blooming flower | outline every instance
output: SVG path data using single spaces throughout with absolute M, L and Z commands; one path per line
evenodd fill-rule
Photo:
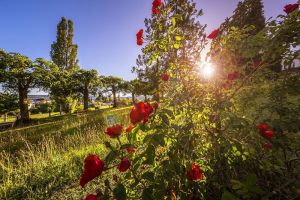
M 127 133 L 131 132 L 133 127 L 132 124 L 129 124 L 127 128 L 125 129 L 126 133 Z
M 84 170 L 82 175 L 80 179 L 80 185 L 83 187 L 90 181 L 97 177 L 101 175 L 104 168 L 104 162 L 96 155 L 92 154 L 92 155 L 87 156 L 84 161 Z
M 298 9 L 300 4 L 298 3 L 294 3 L 296 4 L 289 4 L 285 5 L 284 9 L 284 13 L 285 12 L 288 14 Z
M 263 137 L 269 140 L 271 140 L 273 138 L 274 134 L 275 133 L 271 130 L 269 130 L 265 131 L 262 135 Z
M 144 30 L 142 29 L 140 29 L 136 35 L 137 45 L 141 45 L 139 46 L 143 45 L 143 36 Z
M 154 0 L 152 3 L 152 14 L 156 14 L 156 15 L 160 14 L 160 12 L 158 8 L 162 5 L 162 4 L 161 0 Z
M 165 73 L 166 74 L 162 74 L 161 79 L 164 81 L 168 81 L 169 79 L 169 75 Z
M 266 143 L 262 145 L 264 146 L 263 147 L 266 149 L 272 149 L 273 145 L 270 143 Z
M 131 147 L 128 147 L 127 150 L 128 153 L 134 153 L 135 151 L 135 149 Z
M 139 111 L 135 108 L 133 108 L 130 113 L 130 119 L 132 124 L 136 124 L 142 120 L 143 120 L 143 115 L 141 115 Z
M 142 121 L 145 123 L 148 121 L 149 116 L 153 111 L 153 107 L 148 103 L 140 102 L 135 104 L 135 108 L 132 109 L 130 113 L 130 118 L 131 122 L 133 125 L 138 123 Z
M 129 169 L 131 164 L 130 163 L 129 159 L 127 158 L 123 158 L 120 163 L 119 162 L 118 168 L 120 172 L 124 172 L 128 170 Z
M 105 132 L 105 133 L 111 137 L 111 138 L 115 138 L 119 136 L 120 136 L 120 135 L 122 131 L 122 127 L 123 129 L 122 125 L 117 124 L 115 125 L 114 125 L 110 127 L 107 128 Z
M 235 79 L 239 78 L 239 73 L 235 71 L 236 72 L 229 73 L 227 79 L 230 81 L 237 80 Z
M 204 177 L 203 176 L 201 169 L 200 170 L 199 166 L 194 163 L 192 163 L 192 168 L 191 170 L 186 172 L 186 177 L 190 180 L 195 181 L 200 180 Z
M 219 35 L 220 31 L 219 29 L 216 29 L 210 33 L 207 38 L 210 39 L 214 39 Z
M 97 200 L 97 196 L 95 195 L 89 194 L 91 195 L 86 196 L 85 200 Z
M 256 127 L 259 131 L 262 136 L 267 139 L 270 140 L 273 138 L 274 134 L 274 133 L 271 129 L 269 125 L 265 123 L 261 123 L 256 126 Z
M 268 124 L 264 123 L 261 123 L 256 126 L 256 127 L 260 132 L 264 132 L 270 129 L 270 126 Z

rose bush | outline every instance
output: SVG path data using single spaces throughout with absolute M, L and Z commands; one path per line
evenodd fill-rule
M 161 85 L 163 96 L 162 104 L 145 102 L 136 103 L 129 114 L 130 122 L 124 133 L 122 125 L 112 125 L 105 132 L 113 141 L 104 143 L 109 151 L 103 161 L 95 155 L 88 156 L 85 161 L 81 184 L 83 186 L 101 175 L 102 184 L 97 193 L 97 199 L 225 199 L 292 199 L 299 195 L 299 153 L 300 109 L 299 105 L 300 95 L 300 81 L 297 72 L 287 70 L 277 73 L 270 70 L 274 62 L 283 59 L 284 66 L 290 66 L 293 60 L 299 56 L 299 51 L 289 47 L 300 45 L 299 36 L 299 11 L 288 6 L 284 9 L 288 14 L 268 23 L 262 31 L 255 35 L 249 34 L 254 27 L 246 27 L 242 29 L 232 28 L 230 32 L 222 34 L 221 28 L 212 32 L 207 38 L 212 39 L 212 48 L 208 55 L 216 68 L 215 76 L 210 80 L 201 77 L 197 68 L 196 51 L 202 50 L 207 41 L 203 29 L 197 26 L 201 39 L 196 50 L 189 29 L 181 28 L 192 19 L 197 12 L 184 13 L 184 9 L 195 10 L 191 0 L 167 0 L 163 3 L 155 0 L 152 5 L 153 17 L 145 24 L 152 23 L 153 31 L 148 33 L 146 44 L 142 50 L 150 65 L 164 63 L 166 66 L 163 71 L 157 71 L 162 80 Z M 143 31 L 137 33 L 137 44 L 141 45 Z M 247 61 L 241 62 L 241 58 Z

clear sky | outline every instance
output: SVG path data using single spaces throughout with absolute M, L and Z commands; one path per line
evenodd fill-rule
M 135 75 L 131 73 L 131 68 L 135 65 L 135 61 L 140 51 L 140 47 L 136 45 L 135 38 L 135 34 L 139 29 L 144 27 L 144 18 L 150 16 L 152 0 L 0 0 L 0 47 L 9 52 L 18 52 L 27 56 L 33 59 L 40 57 L 50 59 L 49 53 L 51 44 L 56 38 L 56 26 L 62 16 L 73 20 L 74 24 L 74 42 L 79 45 L 78 54 L 79 63 L 81 68 L 92 68 L 97 69 L 100 74 L 119 76 L 127 80 L 133 79 Z M 238 0 L 196 0 L 197 7 L 203 9 L 205 15 L 200 18 L 200 23 L 208 25 L 207 32 L 219 26 L 227 16 L 231 15 L 237 4 Z M 266 18 L 273 16 L 283 12 L 283 6 L 288 3 L 295 3 L 297 0 L 264 0 L 265 12 Z

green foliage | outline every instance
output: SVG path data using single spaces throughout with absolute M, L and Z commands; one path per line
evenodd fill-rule
M 51 50 L 50 54 L 53 62 L 63 71 L 66 70 L 71 71 L 78 70 L 78 65 L 77 52 L 78 46 L 75 44 L 73 44 L 73 24 L 72 20 L 68 20 L 67 21 L 65 17 L 62 17 L 61 20 L 57 26 L 57 38 L 55 43 L 54 41 L 51 46 Z

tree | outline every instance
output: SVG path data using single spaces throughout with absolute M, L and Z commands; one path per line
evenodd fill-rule
M 51 45 L 51 49 L 50 53 L 53 63 L 59 68 L 59 72 L 55 71 L 55 76 L 52 84 L 51 85 L 50 92 L 52 97 L 57 103 L 60 107 L 60 114 L 64 110 L 67 114 L 72 110 L 71 108 L 75 102 L 74 99 L 75 94 L 74 93 L 74 89 L 71 83 L 71 79 L 79 68 L 78 64 L 77 53 L 78 46 L 75 44 L 73 44 L 73 22 L 63 17 L 57 26 L 57 38 L 55 42 Z
M 180 76 L 190 77 L 194 76 L 196 72 L 197 64 L 200 60 L 200 52 L 203 50 L 205 43 L 204 31 L 205 27 L 198 22 L 197 18 L 202 15 L 202 10 L 197 11 L 195 2 L 184 0 L 170 0 L 165 2 L 164 8 L 168 7 L 163 15 L 154 15 L 149 19 L 145 19 L 145 23 L 146 27 L 145 31 L 147 35 L 145 38 L 148 42 L 146 46 L 142 49 L 142 54 L 138 56 L 137 62 L 137 66 L 132 69 L 136 72 L 140 80 L 150 83 L 148 90 L 152 92 L 156 101 L 159 101 L 163 88 L 161 77 L 162 73 L 168 73 L 168 71 L 176 65 L 181 65 L 180 71 L 173 75 L 177 78 Z M 187 82 L 184 87 L 189 87 Z M 175 27 L 176 25 L 176 29 L 172 29 Z
M 255 34 L 262 30 L 265 26 L 265 19 L 264 15 L 263 4 L 261 0 L 243 0 L 238 3 L 237 7 L 234 11 L 232 16 L 231 17 L 226 19 L 224 23 L 221 25 L 222 29 L 222 31 L 226 32 L 230 31 L 231 27 L 235 27 L 241 29 L 246 27 L 247 26 L 252 26 L 256 27 L 252 30 L 252 34 Z
M 87 110 L 88 108 L 89 94 L 91 93 L 95 94 L 98 86 L 99 86 L 99 81 L 98 72 L 95 70 L 94 69 L 90 70 L 81 69 L 75 74 L 74 75 L 73 80 L 75 83 L 75 90 L 80 93 L 82 93 L 83 97 L 84 106 L 84 110 Z
M 38 70 L 39 66 L 34 63 L 28 58 L 24 56 L 17 53 L 7 53 L 0 49 L 0 63 L 2 71 L 2 76 L 1 80 L 3 83 L 3 87 L 10 90 L 17 91 L 19 100 L 18 99 L 21 118 L 21 123 L 25 123 L 29 122 L 28 98 L 28 93 L 30 88 L 39 87 L 41 74 L 39 74 L 40 70 Z
M 71 71 L 74 70 L 78 70 L 78 65 L 77 52 L 78 46 L 75 44 L 73 44 L 73 36 L 74 38 L 73 29 L 73 22 L 70 20 L 66 20 L 66 18 L 62 16 L 61 20 L 57 26 L 57 38 L 55 43 L 54 41 L 51 47 L 50 55 L 51 57 L 53 62 L 62 70 L 67 70 Z
M 4 116 L 4 122 L 8 121 L 7 120 L 7 113 L 8 113 L 17 109 L 18 107 L 18 100 L 17 95 L 7 92 L 1 92 L 0 95 L 0 114 Z
M 105 91 L 108 91 L 112 93 L 113 97 L 113 107 L 117 107 L 117 101 L 116 94 L 124 89 L 124 83 L 123 79 L 122 79 L 118 77 L 108 76 L 109 77 L 101 76 L 100 78 L 105 88 Z

